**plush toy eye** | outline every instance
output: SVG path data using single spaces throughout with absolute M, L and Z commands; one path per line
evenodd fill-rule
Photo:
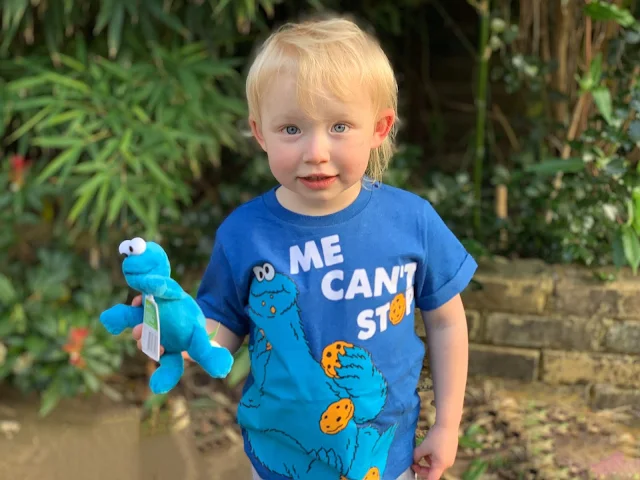
M 275 271 L 274 267 L 270 264 L 266 262 L 263 266 L 264 276 L 265 280 L 269 281 L 273 280 L 273 279 L 275 275 Z
M 132 239 L 130 243 L 129 250 L 131 255 L 140 255 L 145 252 L 146 248 L 146 243 L 142 238 L 138 237 L 137 237 L 133 239 Z
M 265 277 L 265 273 L 263 267 L 257 266 L 256 265 L 253 269 L 253 272 L 256 278 L 259 282 L 262 282 L 263 281 Z
M 124 240 L 119 246 L 119 253 L 126 256 L 130 255 L 131 253 L 132 246 L 131 245 L 131 240 Z

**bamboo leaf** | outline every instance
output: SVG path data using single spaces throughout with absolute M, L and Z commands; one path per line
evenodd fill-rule
M 61 170 L 64 169 L 68 172 L 77 162 L 79 157 L 83 150 L 83 144 L 77 144 L 62 152 L 52 160 L 47 165 L 36 179 L 36 184 L 41 184 L 53 176 Z
M 59 100 L 52 96 L 42 96 L 40 97 L 35 97 L 20 99 L 12 99 L 6 108 L 10 111 L 15 112 L 43 108 L 50 105 L 55 105 L 59 103 Z
M 123 3 L 118 3 L 114 8 L 114 10 L 110 20 L 108 31 L 108 49 L 110 58 L 115 58 L 119 50 L 122 37 L 122 32 L 124 21 L 125 8 Z
M 91 221 L 91 231 L 96 234 L 104 217 L 106 213 L 106 204 L 109 191 L 109 182 L 104 182 L 100 187 L 97 197 L 96 202 L 95 208 L 92 212 Z
M 216 17 L 220 15 L 225 8 L 230 4 L 231 0 L 222 0 L 215 2 L 211 0 L 212 7 L 214 8 L 212 16 Z
M 84 94 L 89 94 L 91 90 L 90 86 L 85 83 L 78 80 L 75 80 L 53 72 L 48 72 L 44 75 L 54 84 L 67 87 L 73 90 L 76 90 Z
M 39 130 L 49 127 L 53 127 L 67 122 L 78 118 L 84 115 L 84 112 L 80 110 L 70 110 L 65 112 L 54 115 L 45 120 L 41 122 L 39 126 Z
M 117 150 L 119 146 L 119 139 L 115 138 L 110 138 L 104 142 L 104 147 L 100 151 L 98 155 L 93 157 L 93 163 L 98 167 L 104 167 L 105 165 L 110 159 Z
M 108 24 L 113 15 L 114 0 L 104 0 L 99 3 L 101 7 L 96 18 L 96 22 L 94 27 L 93 32 L 96 35 L 100 34 Z
M 74 137 L 46 136 L 39 136 L 32 139 L 32 144 L 43 148 L 60 149 L 68 147 L 75 147 L 84 146 L 85 142 L 81 139 Z
M 147 217 L 147 213 L 139 199 L 134 195 L 129 195 L 126 199 L 128 205 L 136 216 L 139 219 L 145 223 L 150 223 Z
M 638 268 L 640 265 L 640 240 L 632 228 L 624 226 L 622 232 L 622 242 L 624 254 L 627 261 L 631 267 L 634 274 L 637 274 Z
M 611 248 L 612 248 L 612 257 L 613 263 L 616 268 L 621 268 L 627 263 L 626 260 L 622 238 L 622 234 L 620 232 L 616 232 L 613 237 Z
M 159 2 L 151 1 L 145 2 L 145 5 L 151 14 L 158 20 L 179 34 L 187 39 L 191 39 L 191 35 L 181 22 L 178 17 L 164 11 Z
M 6 276 L 0 273 L 0 304 L 7 306 L 12 304 L 17 298 L 17 294 L 15 289 L 9 277 Z
M 174 183 L 168 176 L 161 168 L 152 157 L 144 155 L 140 159 L 143 165 L 148 171 L 151 176 L 160 184 L 165 187 L 170 189 L 174 187 Z
M 126 189 L 121 187 L 116 192 L 110 203 L 108 211 L 106 220 L 109 225 L 113 223 L 117 216 L 120 212 L 124 202 L 125 197 L 128 193 Z
M 74 193 L 78 197 L 71 210 L 68 215 L 67 220 L 73 224 L 86 209 L 90 202 L 95 196 L 98 190 L 103 182 L 108 184 L 108 178 L 105 178 L 104 174 L 97 174 L 87 182 L 81 185 Z
M 602 115 L 605 119 L 607 123 L 611 125 L 613 122 L 613 104 L 611 94 L 609 90 L 606 86 L 601 86 L 592 90 L 592 95 L 595 103 L 598 109 Z
M 27 90 L 32 89 L 39 86 L 46 85 L 50 81 L 48 77 L 44 74 L 12 80 L 5 85 L 9 92 L 19 92 L 22 90 Z
M 27 133 L 31 130 L 43 119 L 50 113 L 52 109 L 52 105 L 48 105 L 33 116 L 17 129 L 10 135 L 5 139 L 5 145 L 13 142 Z
M 592 19 L 600 21 L 614 21 L 622 26 L 626 28 L 633 26 L 636 22 L 636 21 L 633 15 L 629 10 L 621 8 L 614 4 L 598 0 L 593 0 L 584 6 L 584 13 L 592 18 Z
M 87 70 L 84 64 L 76 59 L 64 54 L 58 54 L 58 58 L 61 63 L 69 68 L 78 72 L 79 73 L 83 73 Z
M 573 157 L 565 159 L 559 158 L 552 158 L 546 159 L 536 164 L 528 165 L 523 169 L 527 172 L 541 175 L 554 175 L 559 172 L 568 173 L 576 173 L 584 170 L 585 164 L 582 159 Z

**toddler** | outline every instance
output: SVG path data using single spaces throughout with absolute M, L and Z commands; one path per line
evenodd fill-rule
M 333 18 L 286 25 L 271 35 L 259 50 L 248 74 L 246 89 L 252 134 L 265 152 L 278 186 L 237 208 L 218 228 L 211 258 L 196 297 L 217 343 L 235 352 L 247 335 L 252 367 L 236 414 L 255 479 L 346 480 L 415 479 L 437 480 L 455 460 L 467 372 L 468 347 L 466 317 L 460 296 L 475 272 L 476 264 L 426 199 L 380 182 L 392 154 L 397 114 L 397 86 L 391 64 L 375 39 L 346 18 Z M 421 403 L 416 389 L 426 351 L 415 331 L 414 308 L 420 309 L 427 330 L 437 412 L 435 424 L 419 447 L 414 441 Z M 133 336 L 139 340 L 139 326 Z

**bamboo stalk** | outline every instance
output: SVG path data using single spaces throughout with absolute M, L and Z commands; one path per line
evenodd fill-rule
M 474 177 L 474 193 L 475 197 L 474 220 L 474 225 L 476 232 L 480 232 L 481 224 L 481 198 L 483 167 L 485 155 L 485 127 L 487 112 L 487 100 L 488 66 L 491 53 L 491 49 L 488 44 L 489 36 L 489 22 L 490 0 L 482 0 L 476 4 L 480 18 L 480 34 L 478 50 L 479 60 L 479 68 L 477 80 L 476 103 L 476 123 Z

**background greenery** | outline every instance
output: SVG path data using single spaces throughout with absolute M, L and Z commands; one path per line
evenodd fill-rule
M 128 334 L 113 339 L 98 324 L 99 311 L 127 298 L 116 249 L 121 239 L 139 235 L 161 241 L 170 253 L 176 278 L 193 291 L 208 258 L 217 225 L 231 209 L 272 185 L 266 161 L 247 134 L 243 79 L 256 43 L 284 20 L 321 12 L 350 13 L 379 36 L 396 69 L 401 86 L 401 145 L 385 181 L 427 197 L 475 255 L 502 255 L 599 266 L 640 266 L 640 187 L 638 183 L 640 30 L 635 0 L 536 2 L 510 0 L 439 2 L 435 0 L 358 1 L 226 0 L 99 0 L 9 0 L 0 4 L 0 226 L 0 381 L 43 396 L 43 414 L 53 409 L 61 397 L 109 390 L 108 378 L 120 369 L 125 356 L 134 352 Z M 472 74 L 468 86 L 470 105 L 459 106 L 468 119 L 469 131 L 457 134 L 463 144 L 453 164 L 436 160 L 448 146 L 445 108 L 430 76 L 438 58 L 457 55 Z M 246 369 L 245 357 L 232 378 L 241 378 Z

